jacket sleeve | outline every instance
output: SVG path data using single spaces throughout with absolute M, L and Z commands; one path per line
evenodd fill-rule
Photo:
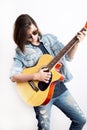
M 14 57 L 14 61 L 12 67 L 10 71 L 10 78 L 16 74 L 21 73 L 23 69 L 23 64 L 19 59 L 15 58 Z

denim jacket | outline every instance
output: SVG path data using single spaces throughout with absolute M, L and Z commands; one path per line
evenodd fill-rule
M 17 46 L 16 51 L 16 53 L 14 57 L 14 60 L 13 65 L 11 71 L 10 77 L 18 73 L 22 72 L 23 69 L 28 67 L 32 67 L 32 66 L 36 65 L 39 59 L 43 54 L 41 50 L 36 46 L 33 45 L 29 43 L 25 45 L 25 50 L 23 54 Z M 60 42 L 58 41 L 57 37 L 51 34 L 45 34 L 44 36 L 43 34 L 40 40 L 40 43 L 41 41 L 51 56 L 52 55 L 54 57 L 63 49 L 64 45 Z M 72 75 L 67 68 L 67 66 L 66 61 L 70 61 L 70 60 L 67 54 L 60 59 L 62 63 L 62 66 L 60 70 L 63 75 L 65 76 L 64 81 L 65 82 L 66 82 L 72 79 Z

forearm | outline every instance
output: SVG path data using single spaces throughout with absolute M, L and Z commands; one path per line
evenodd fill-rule
M 87 30 L 84 31 L 80 32 L 77 33 L 77 35 L 78 43 L 75 44 L 68 53 L 69 58 L 72 59 L 73 59 L 74 56 L 77 50 L 78 46 L 78 45 L 82 40 L 83 42 L 83 40 L 85 37 L 87 33 Z
M 78 44 L 80 43 L 77 43 L 76 45 L 72 47 L 72 48 L 68 53 L 69 58 L 72 59 L 73 59 L 74 56 L 78 48 Z
M 32 80 L 37 80 L 36 76 L 37 78 L 37 74 L 36 73 L 34 74 L 25 74 L 19 73 L 21 74 L 17 74 L 11 77 L 12 82 L 26 82 Z

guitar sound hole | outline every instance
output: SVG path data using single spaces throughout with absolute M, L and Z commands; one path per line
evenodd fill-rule
M 43 81 L 38 82 L 38 86 L 41 91 L 43 91 L 47 89 L 52 79 L 52 73 L 51 75 L 51 79 L 50 77 L 49 83 L 41 82 Z

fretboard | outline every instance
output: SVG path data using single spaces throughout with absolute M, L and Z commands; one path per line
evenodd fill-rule
M 71 50 L 71 48 L 79 42 L 78 38 L 76 37 L 78 36 L 74 36 L 70 42 L 59 52 L 57 56 L 52 59 L 52 60 L 47 66 L 49 69 L 50 70 L 55 66 L 57 62 L 59 62 L 60 59 Z M 81 32 L 87 29 L 87 22 L 85 26 L 86 27 L 84 27 L 80 30 Z

